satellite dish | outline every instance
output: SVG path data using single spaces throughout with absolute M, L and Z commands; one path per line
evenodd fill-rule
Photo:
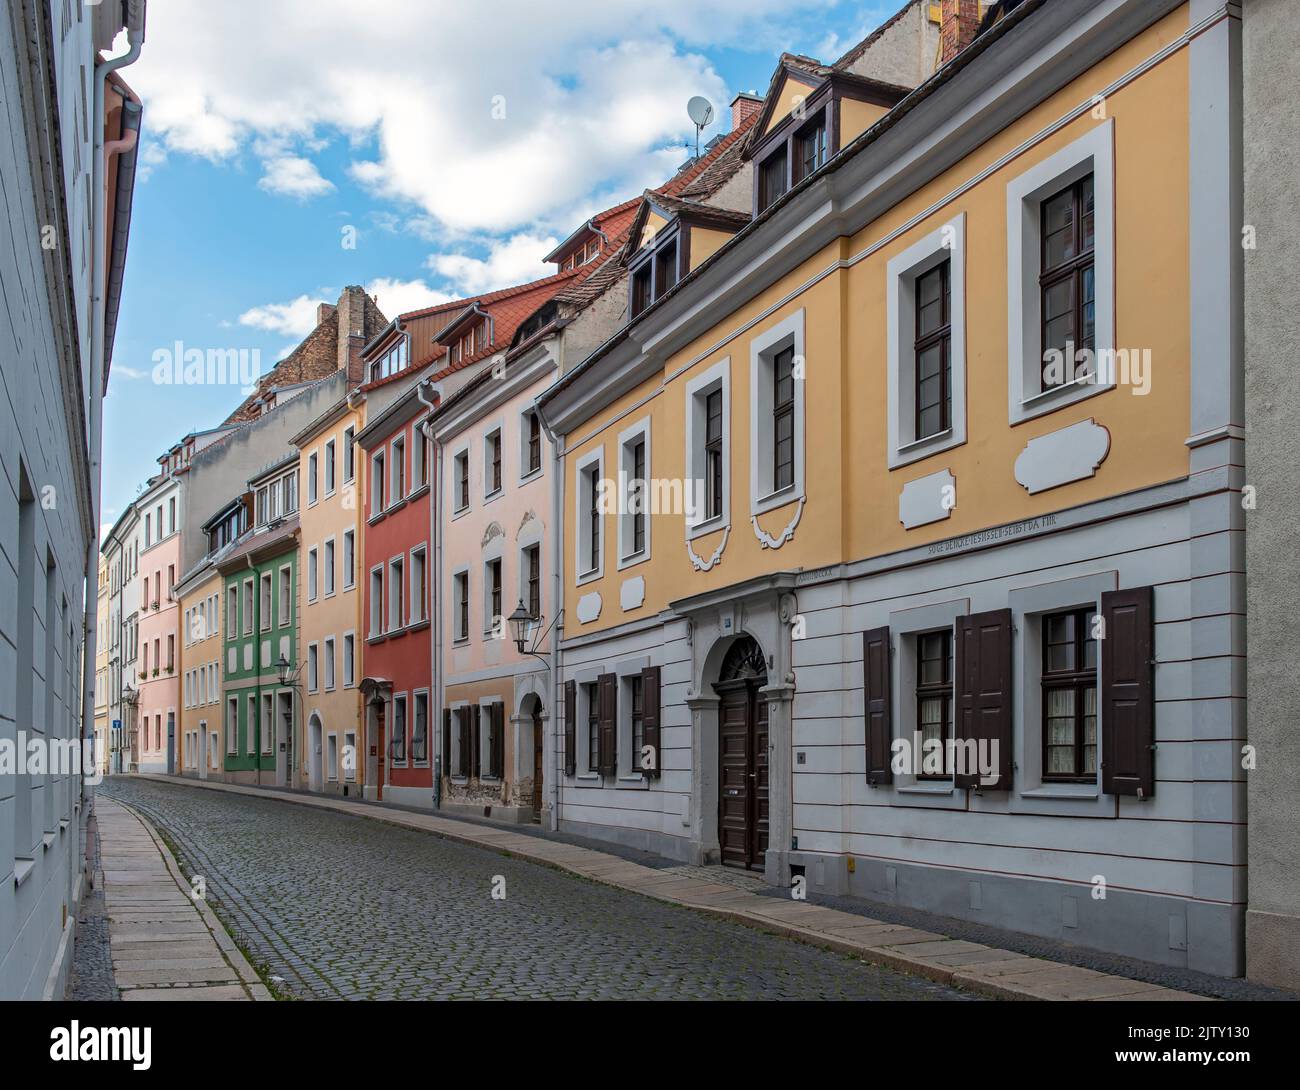
M 714 114 L 713 106 L 706 98 L 697 95 L 692 97 L 687 104 L 687 111 L 691 120 L 699 130 L 704 128 L 712 121 Z

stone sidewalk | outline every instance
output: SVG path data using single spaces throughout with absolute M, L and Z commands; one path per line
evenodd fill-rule
M 664 870 L 647 867 L 607 853 L 511 831 L 361 801 L 152 774 L 139 774 L 140 779 L 280 800 L 304 806 L 332 810 L 432 834 L 567 871 L 595 881 L 712 914 L 901 971 L 995 998 L 1091 1001 L 1202 1001 L 1205 997 L 1076 966 L 1072 966 L 799 901 L 780 901 L 713 878 L 706 868 Z M 103 831 L 107 869 L 108 835 Z
M 123 1001 L 234 1000 L 270 1000 L 271 996 L 206 904 L 191 897 L 173 857 L 152 828 L 128 808 L 101 794 L 95 802 L 99 830 L 105 911 L 108 920 L 113 975 Z

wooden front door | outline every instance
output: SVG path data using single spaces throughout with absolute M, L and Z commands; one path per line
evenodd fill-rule
M 375 796 L 377 801 L 382 801 L 386 775 L 387 742 L 386 735 L 386 704 L 381 701 L 375 701 L 374 706 L 374 715 L 375 733 L 371 743 L 375 747 L 376 767 Z
M 533 772 L 532 803 L 533 809 L 539 820 L 543 804 L 543 733 L 542 720 L 539 707 L 534 709 L 532 720 L 533 746 Z
M 768 704 L 759 690 L 767 683 L 763 658 L 756 644 L 746 637 L 739 640 L 723 664 L 722 679 L 715 687 L 719 695 L 719 841 L 722 864 L 763 870 L 768 842 L 769 814 Z

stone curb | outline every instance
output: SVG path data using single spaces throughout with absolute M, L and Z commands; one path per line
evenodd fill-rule
M 170 875 L 198 913 L 206 929 L 245 990 L 254 1001 L 274 1001 L 273 997 L 205 900 L 196 900 L 188 895 L 188 886 L 176 860 L 152 823 L 129 805 L 117 799 L 111 800 L 139 821 L 151 838 L 161 855 Z
M 134 778 L 247 795 L 343 813 L 433 835 L 564 871 L 592 881 L 724 919 L 996 999 L 1098 1001 L 1130 1000 L 1208 1001 L 1208 997 L 930 933 L 796 901 L 782 902 L 726 887 L 705 880 L 671 875 L 595 850 L 514 833 L 508 827 L 486 829 L 437 814 L 412 813 L 371 802 L 352 801 L 287 791 L 139 772 Z M 841 922 L 834 929 L 796 922 L 799 916 Z M 848 932 L 872 933 L 857 941 Z M 793 911 L 796 920 L 782 919 Z

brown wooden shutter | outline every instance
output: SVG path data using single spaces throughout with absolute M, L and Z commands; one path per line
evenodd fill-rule
M 992 747 L 996 745 L 995 769 L 997 778 L 993 783 L 981 783 L 978 767 L 953 775 L 956 786 L 1001 791 L 1010 790 L 1012 782 L 1012 614 L 1008 609 L 958 617 L 956 624 L 956 705 L 954 735 L 957 742 L 964 743 L 973 740 L 977 746 L 974 756 L 978 761 L 982 747 L 993 757 Z
M 1101 691 L 1100 712 L 1102 720 L 1101 754 L 1103 793 L 1150 798 L 1154 793 L 1155 716 L 1154 711 L 1154 630 L 1153 587 L 1147 586 L 1102 593 L 1101 606 L 1105 632 L 1101 644 Z
M 452 771 L 450 766 L 451 754 L 451 711 L 448 707 L 443 709 L 441 761 L 441 769 L 442 775 L 450 775 Z
M 481 706 L 475 703 L 472 707 L 471 753 L 471 764 L 469 774 L 470 778 L 481 777 Z
M 489 763 L 490 775 L 500 779 L 504 779 L 504 703 L 495 703 L 490 706 L 491 721 L 490 726 L 490 744 Z
M 642 671 L 642 720 L 643 746 L 650 747 L 652 764 L 650 768 L 641 768 L 642 773 L 648 778 L 658 778 L 662 769 L 661 750 L 660 710 L 661 668 L 657 666 L 647 666 Z M 633 755 L 633 766 L 640 768 L 642 764 L 642 755 L 638 753 Z
M 613 674 L 601 674 L 598 679 L 599 712 L 598 717 L 598 763 L 599 771 L 602 776 L 613 776 L 617 773 L 616 732 L 617 704 L 617 676 Z
M 575 680 L 565 681 L 564 692 L 564 767 L 566 775 L 573 776 L 576 772 L 576 728 L 577 688 Z
M 887 626 L 863 633 L 866 779 L 871 786 L 892 783 L 891 752 L 892 734 L 890 630 Z

